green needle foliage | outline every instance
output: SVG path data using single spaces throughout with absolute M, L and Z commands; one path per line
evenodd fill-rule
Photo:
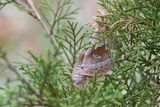
M 82 33 L 83 29 L 83 27 L 78 28 L 78 23 L 76 23 L 68 21 L 68 25 L 66 26 L 65 27 L 59 35 L 57 35 L 57 39 L 61 41 L 59 41 L 60 43 L 60 45 L 64 54 L 65 54 L 65 56 L 67 59 L 70 66 L 73 67 L 74 64 L 76 59 L 76 56 L 80 50 L 84 48 L 87 45 L 84 42 L 86 38 L 87 40 L 87 35 L 86 33 Z
M 36 8 L 42 19 L 40 21 L 32 10 L 34 8 L 28 9 L 24 8 L 25 12 L 36 19 L 41 23 L 51 42 L 54 47 L 55 48 L 42 55 L 35 55 L 29 51 L 29 53 L 34 61 L 34 64 L 20 64 L 17 68 L 7 59 L 6 54 L 1 48 L 0 51 L 0 56 L 6 64 L 7 67 L 17 75 L 17 80 L 19 83 L 14 88 L 9 84 L 1 88 L 0 89 L 0 106 L 7 107 L 33 107 L 37 106 L 44 107 L 159 107 L 160 105 L 160 33 L 160 0 L 100 0 L 98 3 L 103 9 L 107 15 L 101 16 L 107 21 L 103 24 L 111 27 L 111 32 L 109 32 L 109 36 L 112 36 L 111 40 L 113 47 L 118 47 L 116 48 L 110 49 L 115 60 L 115 64 L 111 73 L 99 79 L 97 79 L 95 75 L 93 79 L 81 88 L 75 88 L 72 84 L 71 75 L 75 61 L 80 51 L 85 50 L 88 40 L 88 31 L 83 26 L 79 28 L 79 24 L 73 21 L 73 16 L 77 10 L 71 10 L 72 2 L 69 0 L 41 0 L 40 6 Z M 12 3 L 19 7 L 25 7 L 14 0 Z M 0 2 L 0 7 L 6 6 L 6 2 Z M 108 37 L 108 30 L 105 33 L 106 41 Z M 56 1 L 56 7 L 51 6 Z M 89 34 L 90 38 L 92 34 Z

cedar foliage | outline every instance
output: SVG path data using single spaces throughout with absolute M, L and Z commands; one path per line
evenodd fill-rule
M 22 64 L 17 67 L 14 67 L 7 58 L 5 53 L 1 47 L 0 50 L 0 55 L 9 70 L 17 75 L 17 79 L 20 83 L 14 88 L 8 84 L 0 89 L 4 92 L 0 94 L 0 106 L 7 107 L 32 107 L 36 106 L 49 107 L 102 107 L 156 107 L 160 106 L 160 77 L 159 79 L 160 71 L 160 0 L 99 0 L 98 4 L 103 8 L 107 15 L 102 17 L 107 21 L 102 24 L 112 27 L 112 31 L 104 33 L 106 38 L 110 35 L 112 35 L 112 45 L 111 52 L 116 62 L 111 74 L 104 77 L 97 81 L 96 77 L 90 82 L 80 89 L 73 87 L 71 78 L 72 68 L 78 54 L 82 50 L 87 48 L 87 44 L 88 38 L 92 36 L 92 31 L 79 25 L 76 21 L 73 16 L 78 11 L 70 7 L 74 5 L 71 0 L 55 0 L 56 4 L 56 8 L 52 8 L 53 0 L 41 0 L 40 6 L 37 9 L 43 19 L 44 20 L 39 20 L 31 10 L 27 3 L 24 7 L 24 5 L 14 0 L 5 0 L 0 2 L 0 9 L 3 9 L 4 5 L 11 4 L 22 10 L 41 23 L 46 33 L 51 41 L 51 45 L 54 47 L 42 55 L 36 55 L 30 52 L 29 53 L 34 61 L 34 64 L 30 65 Z M 108 42 L 107 38 L 105 42 Z

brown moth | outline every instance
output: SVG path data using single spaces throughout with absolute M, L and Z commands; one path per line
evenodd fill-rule
M 74 66 L 72 75 L 73 83 L 74 86 L 79 87 L 85 84 L 87 81 L 88 80 L 92 79 L 95 73 L 96 73 L 98 77 L 102 76 L 107 74 L 109 70 L 111 70 L 114 64 L 114 60 L 113 59 L 110 55 L 109 48 L 107 49 L 105 45 L 105 38 L 104 34 L 100 33 L 105 31 L 109 31 L 111 30 L 110 27 L 103 24 L 100 22 L 104 22 L 107 21 L 102 18 L 96 20 L 96 25 L 95 32 L 92 36 L 92 38 L 88 41 L 91 43 L 92 47 L 88 48 L 86 51 L 86 52 L 81 53 Z
M 93 77 L 95 73 L 96 72 L 97 72 L 97 76 L 99 76 L 99 77 L 107 74 L 109 70 L 111 70 L 113 66 L 114 62 L 114 61 L 110 56 L 108 51 L 106 49 L 104 44 L 102 47 L 99 47 L 95 49 L 95 46 L 93 46 L 90 48 L 84 53 L 85 52 L 80 53 L 79 57 L 76 62 L 73 69 L 72 77 L 73 81 L 73 85 L 76 87 L 80 87 L 86 83 L 86 81 L 91 80 Z M 98 56 L 100 57 L 97 57 Z

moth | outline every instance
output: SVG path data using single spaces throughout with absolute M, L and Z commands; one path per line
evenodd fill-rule
M 81 52 L 75 64 L 74 65 L 72 76 L 73 81 L 73 85 L 76 87 L 80 87 L 86 83 L 87 81 L 92 79 L 96 71 L 97 76 L 99 77 L 103 76 L 107 74 L 109 70 L 111 70 L 114 64 L 114 60 L 111 56 L 108 48 L 106 48 L 105 42 L 103 34 L 97 33 L 98 32 L 102 32 L 110 30 L 111 29 L 107 26 L 102 24 L 102 25 L 98 23 L 96 26 L 95 31 L 95 33 L 93 34 L 91 39 L 89 40 L 92 46 L 85 51 L 86 52 Z M 102 20 L 100 21 L 104 21 L 106 20 Z M 98 40 L 98 42 L 95 41 Z
M 90 48 L 85 52 L 82 52 L 79 56 L 79 57 L 76 62 L 74 66 L 72 75 L 73 83 L 75 87 L 79 87 L 85 84 L 87 82 L 85 81 L 91 80 L 95 73 L 96 72 L 98 77 L 99 77 L 103 76 L 107 74 L 109 70 L 111 70 L 114 64 L 114 59 L 110 56 L 105 47 L 105 45 L 103 45 L 103 46 L 96 49 L 95 50 L 95 46 L 94 46 Z M 100 55 L 100 57 L 95 56 L 97 55 Z

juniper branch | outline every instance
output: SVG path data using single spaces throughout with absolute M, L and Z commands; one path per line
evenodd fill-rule
M 37 20 L 37 22 L 38 20 L 48 35 L 51 41 L 51 43 L 52 43 L 54 47 L 58 47 L 58 45 L 56 41 L 53 37 L 54 37 L 54 33 L 52 32 L 51 34 L 49 27 L 48 29 L 48 25 L 46 25 L 41 16 L 37 10 L 32 0 L 27 0 L 27 3 L 31 9 L 32 9 L 35 14 L 36 17 L 35 17 Z M 32 13 L 31 15 L 34 17 Z
M 32 87 L 25 79 L 25 78 L 22 77 L 16 69 L 17 68 L 13 67 L 9 60 L 6 56 L 6 54 L 2 54 L 4 55 L 0 57 L 3 59 L 7 66 L 7 68 L 15 74 L 16 74 L 17 77 L 19 77 L 21 82 L 27 85 L 28 89 L 34 94 L 38 97 L 36 98 L 39 98 L 39 103 L 42 104 L 43 104 L 43 100 L 42 96 L 35 91 Z M 2 53 L 4 53 L 3 51 Z

